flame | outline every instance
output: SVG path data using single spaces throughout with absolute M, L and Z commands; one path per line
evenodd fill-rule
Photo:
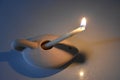
M 81 22 L 80 26 L 83 27 L 87 26 L 86 25 L 86 21 L 87 22 L 85 17 L 83 17 L 81 21 Z

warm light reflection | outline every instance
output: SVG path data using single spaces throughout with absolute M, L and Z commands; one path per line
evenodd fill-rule
M 84 75 L 84 71 L 80 71 L 79 73 L 80 77 L 83 77 Z
M 81 21 L 81 22 L 80 26 L 83 27 L 87 26 L 86 25 L 86 18 L 84 16 Z

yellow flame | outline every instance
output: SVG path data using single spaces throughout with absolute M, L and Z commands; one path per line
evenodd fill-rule
M 81 21 L 80 27 L 81 26 L 86 26 L 86 22 L 87 22 L 85 17 L 83 17 Z

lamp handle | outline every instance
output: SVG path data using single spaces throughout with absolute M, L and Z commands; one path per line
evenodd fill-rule
M 38 48 L 38 44 L 39 43 L 35 42 L 25 39 L 15 39 L 17 40 L 13 41 L 12 45 L 13 49 L 18 50 L 16 51 L 21 51 L 25 49 L 26 47 L 31 48 L 33 49 Z

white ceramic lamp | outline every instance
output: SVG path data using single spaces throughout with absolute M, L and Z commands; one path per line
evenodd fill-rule
M 59 37 L 54 35 L 45 35 L 41 36 L 38 38 L 31 41 L 29 40 L 23 39 L 19 39 L 14 41 L 12 46 L 13 46 L 14 49 L 21 51 L 24 58 L 26 62 L 34 66 L 40 67 L 51 68 L 58 68 L 64 65 L 71 60 L 76 56 L 78 51 L 77 50 L 74 46 L 73 48 L 73 44 L 72 44 L 67 40 L 66 39 L 76 34 L 77 33 L 78 33 L 85 30 L 86 20 L 84 17 L 81 22 L 81 23 L 80 27 L 72 31 L 71 32 Z M 61 44 L 63 45 L 60 45 Z
M 42 44 L 47 41 L 49 40 L 53 40 L 57 38 L 57 36 L 51 35 L 43 35 L 45 36 L 40 36 L 39 39 L 38 39 L 34 42 L 27 40 L 20 39 L 13 42 L 13 47 L 22 52 L 23 57 L 27 63 L 29 63 L 31 65 L 40 67 L 49 68 L 58 68 L 62 66 L 74 58 L 77 53 L 76 47 L 75 49 L 70 42 L 66 40 L 60 42 L 59 44 L 63 44 L 63 46 L 60 45 L 60 46 L 66 48 L 66 49 L 65 50 L 58 48 L 60 47 L 53 47 L 49 49 L 45 50 L 46 49 L 42 48 Z M 38 46 L 39 45 L 38 47 L 34 46 L 33 46 L 36 42 Z M 23 47 L 27 47 L 25 49 L 21 50 L 22 49 L 19 49 Z M 72 50 L 71 54 L 70 52 L 71 51 L 67 52 L 68 50 Z M 29 43 L 28 45 L 24 43 L 27 43 L 25 42 Z M 64 45 L 68 45 L 66 46 L 64 47 Z M 67 51 L 64 51 L 66 50 L 67 48 Z

